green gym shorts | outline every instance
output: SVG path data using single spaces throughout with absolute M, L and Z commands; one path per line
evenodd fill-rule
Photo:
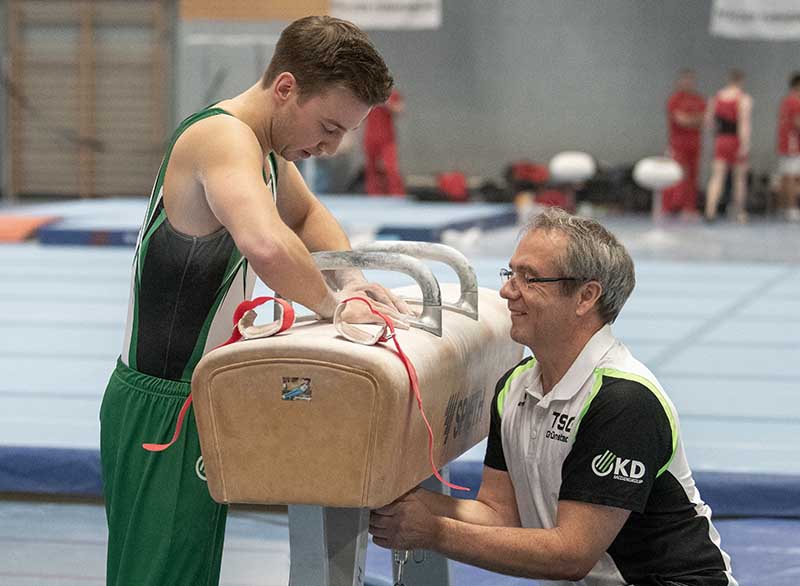
M 210 497 L 206 483 L 197 430 L 192 407 L 187 414 L 177 442 L 164 452 L 147 452 L 142 447 L 143 442 L 168 442 L 173 434 L 178 413 L 190 391 L 190 384 L 153 377 L 134 370 L 118 361 L 105 392 L 100 412 L 102 473 L 108 527 L 107 586 L 214 586 L 218 585 L 227 511 L 227 507 L 216 503 Z

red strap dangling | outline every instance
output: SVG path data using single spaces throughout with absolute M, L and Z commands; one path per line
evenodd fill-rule
M 428 450 L 429 460 L 434 476 L 444 485 L 454 490 L 469 491 L 469 488 L 456 485 L 445 480 L 440 474 L 435 464 L 433 455 L 434 439 L 434 433 L 424 411 L 416 369 L 411 361 L 401 348 L 397 338 L 393 322 L 391 318 L 374 309 L 370 301 L 362 297 L 351 297 L 340 303 L 345 304 L 351 301 L 360 301 L 366 304 L 372 313 L 382 319 L 386 325 L 384 331 L 376 342 L 385 342 L 392 340 L 396 348 L 396 352 L 406 368 L 412 391 L 414 395 L 421 415 L 428 433 Z
M 215 348 L 216 349 L 235 342 L 243 338 L 240 326 L 240 321 L 247 312 L 269 301 L 273 301 L 281 307 L 282 315 L 280 323 L 275 331 L 271 331 L 259 337 L 268 337 L 289 329 L 294 324 L 295 314 L 292 305 L 284 299 L 267 296 L 263 296 L 250 300 L 245 300 L 238 305 L 234 313 L 233 319 L 234 327 L 230 338 Z M 180 434 L 185 416 L 192 402 L 192 394 L 190 393 L 182 406 L 177 418 L 175 430 L 172 439 L 166 444 L 143 443 L 142 447 L 146 450 L 152 452 L 161 452 L 173 445 L 177 440 Z
M 152 452 L 161 452 L 172 446 L 177 440 L 181 431 L 185 415 L 189 408 L 192 402 L 192 396 L 190 392 L 182 407 L 177 418 L 175 430 L 172 438 L 169 443 L 163 444 L 145 443 L 141 446 L 146 450 Z

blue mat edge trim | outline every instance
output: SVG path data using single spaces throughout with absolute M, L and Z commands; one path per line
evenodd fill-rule
M 0 492 L 96 497 L 102 495 L 101 463 L 99 450 L 40 447 L 4 447 L 0 448 Z
M 24 493 L 41 495 L 95 497 L 102 497 L 100 450 L 39 447 L 0 446 L 0 493 Z M 701 495 L 717 517 L 743 517 L 800 518 L 800 475 L 786 475 L 699 471 L 693 474 Z M 472 488 L 471 492 L 453 494 L 462 498 L 474 498 L 477 494 L 483 470 L 483 462 L 458 459 L 449 465 L 451 481 Z

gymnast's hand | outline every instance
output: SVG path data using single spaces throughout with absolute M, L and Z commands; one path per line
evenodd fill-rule
M 397 328 L 408 329 L 408 319 L 416 317 L 410 306 L 383 286 L 378 283 L 363 281 L 351 281 L 337 293 L 341 300 L 356 296 L 364 297 L 370 300 L 374 309 L 391 318 Z M 361 303 L 348 304 L 346 320 L 352 323 L 376 323 L 377 316 L 371 314 L 365 304 Z
M 364 279 L 362 280 L 351 280 L 342 287 L 341 291 L 347 293 L 351 296 L 360 294 L 378 302 L 388 309 L 388 311 L 397 315 L 412 315 L 412 310 L 405 302 L 381 284 L 373 282 L 369 282 Z
M 414 490 L 410 492 L 388 505 L 371 512 L 369 531 L 372 535 L 374 543 L 381 547 L 400 550 L 423 549 L 433 549 L 437 539 L 438 524 L 439 517 L 433 515 Z

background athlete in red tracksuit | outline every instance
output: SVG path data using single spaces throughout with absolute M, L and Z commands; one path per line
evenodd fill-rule
M 697 211 L 697 179 L 700 160 L 701 133 L 706 105 L 706 99 L 695 89 L 695 74 L 691 69 L 683 69 L 675 84 L 675 90 L 667 102 L 667 126 L 669 134 L 669 155 L 676 160 L 683 170 L 683 179 L 676 185 L 664 190 L 664 197 L 662 201 L 663 211 L 670 213 L 681 212 L 686 215 L 695 215 Z
M 671 213 L 681 212 L 686 215 L 695 215 L 697 211 L 697 185 L 699 162 L 701 151 L 701 133 L 706 103 L 704 97 L 697 92 L 695 73 L 690 69 L 685 69 L 680 72 L 675 85 L 675 90 L 667 102 L 668 133 L 669 139 L 669 155 L 679 163 L 683 171 L 683 179 L 679 183 L 663 192 L 662 208 L 664 212 Z
M 402 96 L 394 89 L 388 99 L 384 104 L 374 107 L 366 119 L 364 138 L 365 166 L 365 184 L 366 192 L 370 195 L 405 195 L 405 187 L 399 170 L 397 146 L 394 125 L 394 116 L 404 111 L 404 101 Z

